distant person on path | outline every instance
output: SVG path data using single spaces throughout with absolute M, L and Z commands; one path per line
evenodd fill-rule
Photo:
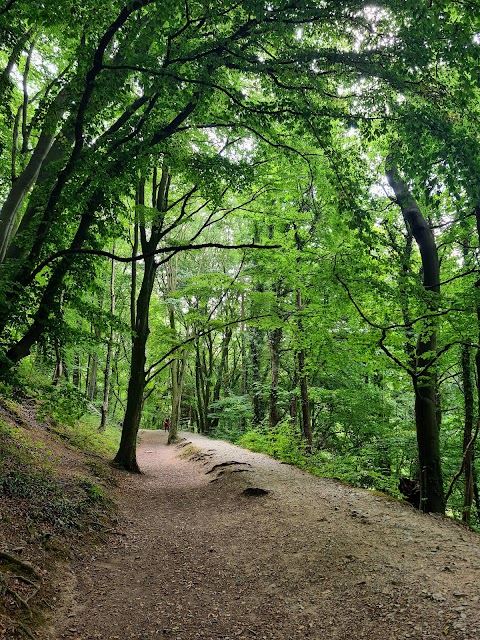
M 169 431 L 170 424 L 169 419 L 170 418 L 166 417 L 163 423 L 164 430 L 165 432 Z

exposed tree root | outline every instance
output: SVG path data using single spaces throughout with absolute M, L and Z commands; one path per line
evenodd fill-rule
M 5 551 L 0 550 L 0 558 L 6 560 L 11 563 L 14 564 L 23 569 L 27 572 L 33 575 L 39 579 L 42 579 L 37 569 L 29 562 L 24 561 L 17 557 Z
M 213 472 L 217 469 L 233 465 L 239 465 L 252 466 L 248 463 L 241 462 L 235 461 L 229 461 L 221 463 L 220 463 L 213 466 L 210 470 L 205 473 L 209 474 Z
M 25 635 L 25 636 L 31 640 L 38 640 L 33 634 L 29 627 L 24 623 L 18 620 L 14 620 L 5 614 L 0 614 L 0 620 L 3 620 L 10 630 L 19 631 Z
M 189 459 L 189 460 L 194 461 L 201 461 L 209 458 L 214 455 L 211 453 L 200 452 L 193 454 Z M 206 463 L 204 464 L 208 464 L 208 459 Z
M 4 593 L 10 595 L 18 604 L 24 608 L 30 613 L 30 607 L 27 601 L 22 598 L 16 591 L 9 586 L 3 575 L 0 575 L 0 593 Z

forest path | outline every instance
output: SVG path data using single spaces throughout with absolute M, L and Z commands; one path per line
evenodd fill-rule
M 480 639 L 480 537 L 446 519 L 424 515 L 407 506 L 372 493 L 347 487 L 331 480 L 314 477 L 272 459 L 221 441 L 214 441 L 195 434 L 181 434 L 192 445 L 166 446 L 166 434 L 160 431 L 142 431 L 138 457 L 144 476 L 121 475 L 119 526 L 106 543 L 74 562 L 70 604 L 51 637 L 73 640 L 132 640 L 160 638 L 171 640 L 217 639 L 230 640 L 293 640 L 299 638 L 331 640 L 368 638 L 372 640 L 435 639 Z M 267 495 L 246 497 L 242 492 L 247 487 L 258 487 L 271 491 Z M 208 474 L 214 465 L 230 461 L 243 463 L 221 467 Z

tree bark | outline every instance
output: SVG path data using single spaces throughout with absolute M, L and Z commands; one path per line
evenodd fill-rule
M 213 392 L 212 402 L 216 402 L 220 399 L 222 387 L 228 366 L 229 347 L 233 333 L 232 327 L 230 326 L 225 329 L 224 336 L 222 342 L 221 356 L 219 365 L 217 369 L 216 379 Z M 219 419 L 220 418 L 216 417 L 211 419 L 211 431 L 215 430 L 218 427 Z
M 145 364 L 146 360 L 146 346 L 149 333 L 149 308 L 154 285 L 157 266 L 154 255 L 144 258 L 144 270 L 142 282 L 136 304 L 135 325 L 135 331 L 133 336 L 131 362 L 126 406 L 121 439 L 119 449 L 114 459 L 115 463 L 130 472 L 140 472 L 136 458 L 136 440 L 141 418 L 146 380 Z M 167 167 L 162 172 L 157 218 L 154 222 L 149 241 L 146 239 L 146 227 L 141 223 L 140 234 L 143 253 L 150 254 L 157 246 L 162 234 L 163 219 L 167 208 L 167 201 L 170 180 Z M 140 197 L 139 205 L 144 206 L 144 193 Z
M 283 331 L 281 327 L 278 327 L 271 331 L 269 336 L 270 358 L 271 378 L 270 385 L 269 408 L 269 426 L 271 430 L 277 425 L 280 420 L 280 414 L 278 406 L 278 389 L 280 358 L 280 347 Z
M 124 416 L 121 440 L 118 452 L 113 461 L 126 470 L 135 473 L 140 472 L 136 458 L 136 440 L 141 418 L 143 403 L 143 397 L 146 381 L 145 369 L 146 355 L 146 346 L 149 333 L 149 306 L 155 280 L 156 267 L 154 257 L 145 258 L 144 272 L 141 286 L 136 305 L 136 325 L 132 345 L 130 372 L 127 396 L 127 403 Z
M 170 366 L 171 382 L 171 415 L 170 426 L 168 436 L 168 445 L 177 441 L 177 434 L 179 426 L 182 395 L 185 366 L 185 358 L 183 354 L 175 353 L 173 360 Z M 176 289 L 177 268 L 175 258 L 167 264 L 167 280 L 169 293 L 173 293 Z M 169 304 L 168 308 L 170 329 L 172 333 L 172 338 L 176 338 L 175 308 L 173 304 Z
M 305 365 L 305 350 L 303 346 L 298 350 L 298 363 L 299 375 L 300 391 L 302 422 L 302 430 L 303 436 L 308 444 L 308 448 L 311 449 L 312 445 L 312 433 L 310 417 L 310 403 L 308 391 L 308 380 Z M 303 309 L 303 304 L 300 290 L 297 290 L 296 297 L 297 305 L 297 309 L 300 313 Z M 300 335 L 301 336 L 305 335 L 301 318 L 299 318 L 297 324 Z
M 75 353 L 74 357 L 74 361 L 72 373 L 72 382 L 75 387 L 80 390 L 81 379 L 80 358 L 79 354 Z
M 58 296 L 62 285 L 65 274 L 67 273 L 74 258 L 71 254 L 63 258 L 54 269 L 42 296 L 38 309 L 34 316 L 34 320 L 28 331 L 18 342 L 11 346 L 7 354 L 7 359 L 14 363 L 18 362 L 29 354 L 32 347 L 41 335 L 48 324 L 49 319 L 55 304 L 55 300 Z M 76 234 L 71 244 L 71 249 L 76 249 L 81 247 L 94 220 L 94 213 L 90 211 L 82 216 L 81 222 Z
M 99 432 L 104 432 L 106 428 L 106 424 L 109 406 L 110 379 L 112 354 L 114 338 L 114 333 L 113 324 L 111 321 L 110 329 L 110 333 L 107 348 L 107 352 L 104 373 L 103 398 L 101 409 L 101 419 L 99 427 Z M 111 264 L 110 287 L 110 313 L 113 319 L 115 312 L 115 262 L 112 258 Z M 115 251 L 115 243 L 112 249 L 113 254 Z
M 203 391 L 205 387 L 204 382 L 204 378 L 201 360 L 200 347 L 198 339 L 195 345 L 196 352 L 195 353 L 195 376 L 196 394 L 197 410 L 198 428 L 200 433 L 206 433 L 205 412 Z
M 445 505 L 440 450 L 439 427 L 437 420 L 436 391 L 436 381 L 432 361 L 437 348 L 436 341 L 436 331 L 433 322 L 427 322 L 419 333 L 416 348 L 416 362 L 417 372 L 413 378 L 415 394 L 415 414 L 420 473 L 421 502 L 420 509 L 426 512 L 445 513 Z M 406 223 L 411 230 L 420 251 L 423 271 L 423 285 L 429 296 L 429 308 L 434 311 L 440 288 L 440 274 L 437 250 L 433 234 L 419 207 L 397 169 L 393 167 L 386 170 L 387 179 L 394 191 L 397 203 L 400 207 Z
M 263 333 L 261 329 L 255 328 L 251 329 L 250 348 L 252 366 L 252 375 L 253 415 L 253 424 L 258 425 L 262 422 L 265 416 L 265 406 L 263 398 L 263 388 L 261 372 L 261 355 L 263 339 Z
M 92 401 L 96 399 L 97 395 L 97 389 L 98 367 L 99 360 L 98 358 L 98 354 L 96 351 L 92 354 L 90 362 L 91 364 L 89 375 L 89 382 L 87 392 L 87 398 Z
M 17 215 L 26 195 L 35 182 L 42 166 L 52 146 L 55 139 L 57 125 L 65 110 L 66 94 L 65 90 L 58 94 L 47 115 L 44 126 L 29 162 L 21 174 L 15 180 L 0 212 L 0 263 L 4 261 L 10 243 L 14 235 L 14 231 Z
M 462 519 L 466 524 L 469 524 L 471 515 L 471 509 L 473 502 L 473 481 L 472 458 L 472 448 L 470 443 L 472 436 L 474 421 L 474 400 L 472 376 L 471 365 L 471 349 L 470 345 L 463 345 L 462 350 L 462 373 L 464 404 L 464 423 L 463 446 L 465 487 L 464 494 L 464 501 Z

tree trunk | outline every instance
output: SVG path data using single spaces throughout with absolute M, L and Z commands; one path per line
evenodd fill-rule
M 63 360 L 61 347 L 60 342 L 57 337 L 55 340 L 55 351 L 56 361 L 54 373 L 52 378 L 52 382 L 53 386 L 57 386 L 63 374 Z
M 440 453 L 440 443 L 436 401 L 436 381 L 432 359 L 437 349 L 435 324 L 431 321 L 425 323 L 418 336 L 416 351 L 416 373 L 413 378 L 415 394 L 415 415 L 419 460 L 421 500 L 420 509 L 426 512 L 445 513 L 445 505 Z M 419 207 L 396 168 L 386 170 L 387 178 L 395 193 L 396 200 L 401 209 L 406 223 L 410 228 L 420 251 L 422 262 L 424 288 L 429 294 L 429 308 L 435 311 L 436 299 L 440 291 L 440 277 L 438 255 L 433 234 Z
M 464 404 L 464 423 L 463 446 L 465 487 L 464 496 L 464 506 L 462 516 L 462 520 L 469 525 L 471 514 L 471 509 L 473 501 L 473 484 L 472 461 L 472 450 L 470 443 L 472 436 L 474 420 L 474 400 L 471 365 L 471 347 L 468 345 L 463 345 L 462 350 L 462 373 Z
M 154 285 L 157 266 L 154 255 L 149 255 L 144 260 L 144 270 L 142 282 L 136 304 L 135 325 L 135 331 L 133 337 L 129 384 L 128 383 L 127 404 L 123 424 L 120 446 L 114 461 L 118 465 L 131 472 L 140 472 L 136 458 L 136 439 L 140 423 L 143 404 L 143 397 L 146 381 L 145 365 L 146 359 L 146 346 L 149 333 L 149 308 Z M 141 220 L 140 235 L 143 254 L 151 254 L 155 249 L 162 236 L 162 230 L 164 213 L 167 209 L 167 202 L 170 180 L 167 168 L 163 168 L 159 189 L 158 206 L 158 215 L 154 223 L 148 242 L 146 236 L 146 229 L 142 215 Z M 142 190 L 138 204 L 144 206 L 144 194 Z
M 253 328 L 251 332 L 250 346 L 250 350 L 252 362 L 252 385 L 253 407 L 253 425 L 259 425 L 263 420 L 265 416 L 265 407 L 263 397 L 263 388 L 261 372 L 261 355 L 263 339 L 263 333 L 261 329 Z
M 89 381 L 87 391 L 87 398 L 92 401 L 96 399 L 97 393 L 98 362 L 98 353 L 95 351 L 91 356 L 90 363 L 91 361 L 91 365 L 89 373 Z
M 177 353 L 174 354 L 174 358 L 170 366 L 171 382 L 171 417 L 168 438 L 168 445 L 177 441 L 177 434 L 179 426 L 181 401 L 185 368 L 185 357 Z M 177 268 L 176 259 L 172 259 L 167 265 L 167 280 L 169 293 L 173 293 L 176 289 Z M 169 304 L 168 308 L 170 329 L 172 333 L 172 338 L 176 338 L 175 308 L 173 304 Z
M 308 448 L 311 449 L 312 445 L 312 434 L 310 416 L 310 404 L 308 390 L 308 380 L 305 367 L 305 350 L 303 346 L 298 350 L 298 362 L 300 389 L 301 408 L 302 418 L 302 430 L 303 436 L 308 444 Z M 297 290 L 296 298 L 297 304 L 297 309 L 300 313 L 303 309 L 303 304 L 300 290 Z M 301 318 L 299 317 L 297 325 L 301 338 L 304 334 L 304 330 Z
M 198 339 L 195 345 L 196 349 L 195 366 L 195 377 L 196 393 L 197 409 L 198 429 L 200 433 L 206 433 L 205 412 L 203 392 L 204 386 L 204 378 L 200 354 L 200 347 Z
M 270 332 L 269 338 L 270 354 L 271 376 L 269 403 L 269 426 L 271 430 L 277 425 L 280 420 L 280 413 L 278 407 L 278 388 L 280 357 L 280 347 L 283 331 L 281 327 L 279 327 Z
M 110 377 L 112 352 L 113 348 L 114 335 L 113 322 L 111 321 L 109 340 L 108 342 L 106 360 L 104 372 L 103 399 L 101 409 L 101 421 L 99 427 L 100 432 L 105 432 L 109 405 Z M 111 264 L 110 289 L 110 313 L 113 319 L 115 312 L 115 261 L 112 259 Z M 112 249 L 113 254 L 115 251 L 115 243 Z
M 225 329 L 225 333 L 222 342 L 221 357 L 217 372 L 215 384 L 213 391 L 213 395 L 212 402 L 216 402 L 220 400 L 222 386 L 224 382 L 225 374 L 228 367 L 228 363 L 229 347 L 233 333 L 231 325 Z M 217 417 L 211 419 L 211 430 L 213 431 L 218 427 L 219 419 Z
M 136 330 L 133 338 L 129 382 L 128 386 L 127 401 L 119 449 L 114 459 L 115 463 L 130 472 L 140 472 L 136 458 L 136 440 L 141 418 L 143 403 L 143 397 L 146 381 L 145 369 L 146 355 L 146 347 L 149 331 L 149 307 L 155 279 L 156 266 L 153 256 L 145 259 L 143 279 L 136 305 Z
M 77 352 L 74 356 L 74 361 L 72 375 L 72 382 L 75 387 L 80 390 L 81 380 L 80 357 Z
M 4 260 L 9 245 L 12 239 L 17 215 L 26 195 L 35 182 L 44 161 L 51 148 L 55 138 L 57 125 L 65 109 L 66 90 L 60 92 L 50 108 L 45 121 L 45 125 L 30 159 L 22 173 L 15 180 L 0 212 L 0 263 Z
M 241 395 L 246 397 L 247 391 L 247 369 L 246 346 L 246 327 L 244 322 L 242 322 L 240 327 L 241 351 L 240 357 L 241 361 Z M 245 295 L 243 292 L 241 295 L 241 317 L 244 318 L 245 316 Z
M 212 426 L 212 420 L 209 414 L 209 410 L 211 399 L 211 381 L 213 374 L 214 351 L 213 338 L 212 334 L 208 334 L 206 337 L 206 341 L 208 345 L 207 353 L 208 355 L 208 364 L 206 363 L 205 350 L 202 352 L 203 358 L 202 366 L 204 383 L 202 391 L 203 393 L 203 403 L 205 414 L 205 433 L 210 435 Z

